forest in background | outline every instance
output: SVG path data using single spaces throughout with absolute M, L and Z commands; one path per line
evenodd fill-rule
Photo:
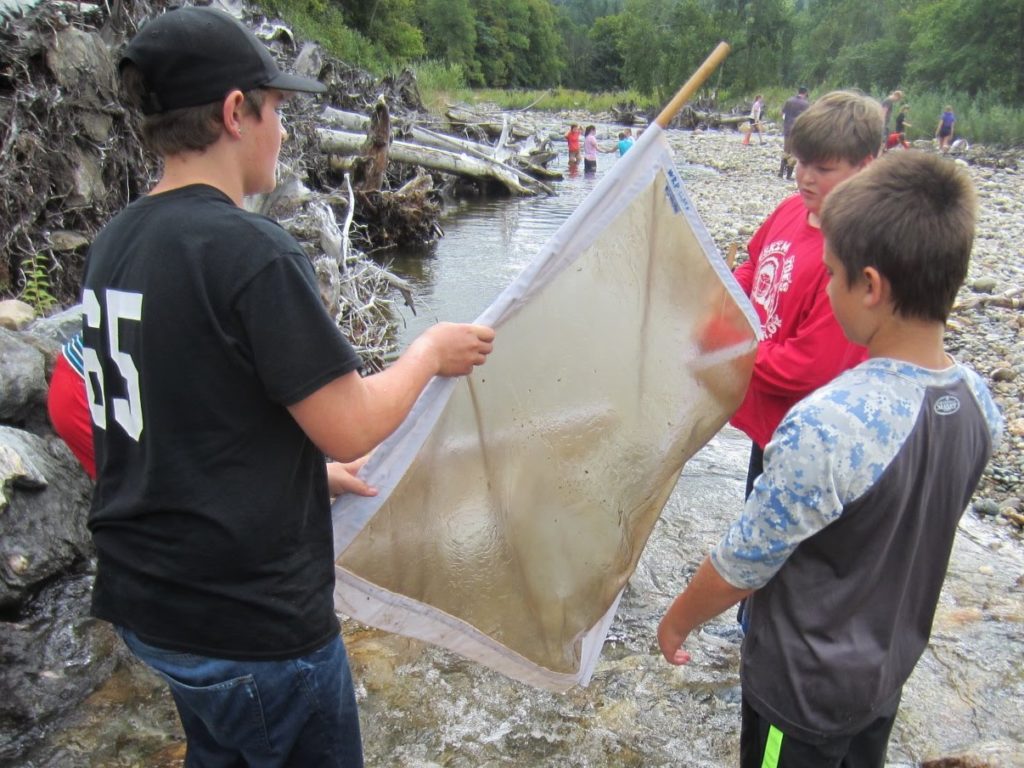
M 952 94 L 993 104 L 1019 105 L 1024 97 L 1024 4 L 1019 0 L 670 0 L 344 0 L 266 0 L 261 4 L 295 26 L 300 33 L 320 41 L 342 59 L 379 73 L 430 59 L 458 69 L 468 87 L 546 88 L 559 86 L 587 91 L 635 91 L 662 103 L 680 84 L 681 73 L 690 73 L 719 40 L 729 41 L 734 51 L 719 74 L 718 91 L 736 98 L 770 86 L 855 87 L 870 93 L 886 93 L 895 88 Z

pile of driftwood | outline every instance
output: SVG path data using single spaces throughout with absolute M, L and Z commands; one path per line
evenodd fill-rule
M 552 191 L 543 181 L 556 176 L 544 167 L 554 155 L 547 141 L 523 122 L 453 107 L 440 122 L 426 113 L 411 72 L 381 80 L 329 56 L 313 44 L 300 45 L 286 26 L 253 13 L 235 0 L 218 0 L 217 5 L 249 24 L 288 69 L 321 80 L 329 89 L 321 99 L 297 99 L 289 104 L 285 122 L 291 138 L 282 149 L 283 180 L 274 194 L 250 202 L 251 207 L 279 219 L 307 248 L 320 277 L 324 302 L 373 368 L 381 366 L 393 349 L 397 317 L 390 304 L 397 291 L 410 304 L 409 288 L 367 256 L 396 246 L 423 245 L 439 237 L 443 194 L 498 192 L 524 196 Z M 121 47 L 145 21 L 170 6 L 171 0 L 121 0 L 113 5 L 31 0 L 2 0 L 0 7 L 0 221 L 0 298 L 32 296 L 38 308 L 68 306 L 78 299 L 87 245 L 110 217 L 149 188 L 158 173 L 158 160 L 143 149 L 135 115 L 120 106 L 115 66 Z
M 743 123 L 750 122 L 749 112 L 739 113 L 731 112 L 727 113 L 719 112 L 713 109 L 688 104 L 684 106 L 672 121 L 669 127 L 693 130 L 726 129 L 737 130 Z
M 676 113 L 669 123 L 670 128 L 690 130 L 727 129 L 737 130 L 744 122 L 749 122 L 749 108 L 724 112 L 719 111 L 716 97 L 711 93 L 705 93 L 686 104 Z M 610 108 L 610 121 L 623 125 L 629 126 L 648 123 L 655 116 L 644 112 L 632 103 L 621 103 Z
M 480 132 L 486 139 L 482 141 L 447 134 L 413 124 L 397 128 L 392 136 L 389 119 L 381 116 L 387 109 L 382 100 L 372 116 L 328 108 L 321 115 L 324 126 L 317 131 L 320 145 L 326 152 L 334 154 L 330 166 L 337 171 L 358 170 L 371 154 L 378 165 L 386 166 L 388 161 L 472 180 L 488 186 L 499 185 L 511 194 L 528 195 L 552 191 L 540 179 L 561 178 L 561 174 L 547 170 L 546 165 L 555 156 L 546 139 L 540 139 L 537 132 L 526 133 L 506 116 L 503 123 L 495 123 L 494 118 L 453 107 L 446 112 L 452 127 L 465 133 Z M 493 136 L 496 142 L 493 146 L 485 140 Z

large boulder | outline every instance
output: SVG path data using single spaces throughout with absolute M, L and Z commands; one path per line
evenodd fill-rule
M 49 429 L 45 408 L 48 369 L 66 328 L 74 328 L 74 312 L 42 324 L 39 335 L 26 331 L 18 333 L 0 329 L 0 420 L 12 424 L 0 424 L 0 734 L 0 765 L 12 764 L 57 719 L 74 708 L 109 676 L 118 658 L 116 639 L 108 625 L 89 618 L 89 600 L 92 581 L 92 545 L 86 525 L 93 485 L 64 442 Z
M 46 371 L 47 365 L 46 355 L 36 346 L 28 341 L 23 334 L 0 327 L 0 402 L 0 422 L 10 424 L 24 424 L 29 418 L 32 411 L 45 406 L 47 387 Z
M 0 610 L 8 610 L 25 602 L 46 582 L 90 558 L 93 547 L 85 524 L 92 484 L 64 443 L 57 438 L 45 438 L 6 426 L 0 426 Z

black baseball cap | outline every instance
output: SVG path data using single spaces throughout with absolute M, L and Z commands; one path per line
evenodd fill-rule
M 268 50 L 252 32 L 228 14 L 210 8 L 182 7 L 167 12 L 145 23 L 124 52 L 119 68 L 130 62 L 141 70 L 146 91 L 142 112 L 147 115 L 216 102 L 235 89 L 246 91 L 262 87 L 311 93 L 323 93 L 327 88 L 317 80 L 283 73 Z

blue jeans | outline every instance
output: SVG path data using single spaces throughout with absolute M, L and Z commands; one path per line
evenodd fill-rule
M 132 653 L 161 675 L 169 684 L 187 739 L 185 768 L 362 768 L 363 762 L 357 706 L 346 652 L 340 635 L 305 657 L 278 661 L 234 661 L 163 649 L 143 643 L 130 629 L 118 628 L 120 635 Z

